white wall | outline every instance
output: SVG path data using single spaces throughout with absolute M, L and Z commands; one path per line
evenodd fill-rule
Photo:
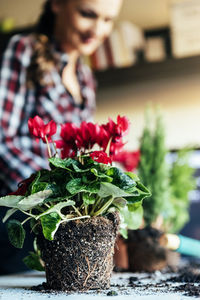
M 159 27 L 168 25 L 169 21 L 169 9 L 171 1 L 175 0 L 124 0 L 124 4 L 120 15 L 120 19 L 127 19 L 132 21 L 143 28 L 148 28 Z M 14 18 L 16 26 L 19 27 L 34 23 L 40 11 L 41 6 L 44 0 L 0 0 L 0 20 L 6 17 L 10 17 Z
M 15 26 L 17 27 L 21 27 L 29 25 L 34 23 L 37 19 L 41 10 L 44 0 L 0 0 L 0 20 L 9 17 L 13 18 Z
M 182 76 L 151 81 L 152 80 L 134 83 L 124 86 L 117 86 L 113 89 L 99 89 L 97 106 L 96 121 L 101 123 L 107 121 L 108 116 L 109 116 L 115 119 L 118 114 L 128 116 L 132 123 L 130 132 L 127 138 L 128 142 L 127 148 L 133 149 L 137 149 L 139 138 L 141 135 L 144 124 L 144 112 L 146 105 L 150 102 L 153 104 L 160 104 L 164 119 L 166 131 L 166 143 L 169 149 L 179 148 L 191 144 L 200 147 L 200 69 L 199 71 L 199 75 Z

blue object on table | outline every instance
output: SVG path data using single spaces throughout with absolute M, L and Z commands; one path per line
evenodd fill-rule
M 180 235 L 178 235 L 178 236 L 180 240 L 180 244 L 177 250 L 176 251 L 182 254 L 193 256 L 200 257 L 200 240 L 198 240 L 190 238 Z

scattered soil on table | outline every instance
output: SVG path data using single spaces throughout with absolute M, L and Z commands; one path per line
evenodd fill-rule
M 176 271 L 172 268 L 167 267 L 161 271 L 154 272 L 150 273 L 134 273 L 130 276 L 124 277 L 124 274 L 120 274 L 116 282 L 111 284 L 110 290 L 105 291 L 97 290 L 93 292 L 91 291 L 87 291 L 86 294 L 94 295 L 98 293 L 103 296 L 129 295 L 134 291 L 135 295 L 158 295 L 177 292 L 182 295 L 187 296 L 200 297 L 200 265 L 189 261 L 184 263 L 184 267 L 179 267 Z M 58 292 L 49 289 L 46 283 L 43 284 L 31 289 L 35 291 L 49 293 L 58 294 Z M 68 291 L 68 294 L 72 294 L 73 292 Z
M 166 268 L 161 271 L 149 273 L 138 273 L 142 275 L 135 276 L 131 276 L 127 278 L 127 287 L 132 288 L 137 291 L 138 294 L 145 294 L 146 292 L 152 294 L 171 293 L 178 292 L 185 296 L 189 296 L 200 297 L 200 265 L 189 262 L 189 264 L 184 267 L 174 269 L 169 267 Z M 172 273 L 176 271 L 176 275 Z M 167 279 L 162 279 L 165 278 L 167 277 Z
M 179 270 L 179 274 L 176 275 L 178 276 L 173 276 L 167 280 L 169 281 L 167 282 L 181 283 L 185 283 L 175 287 L 174 286 L 174 291 L 183 292 L 184 295 L 189 296 L 200 296 L 200 285 L 199 287 L 200 281 L 200 269 L 199 264 L 195 269 L 194 265 L 193 267 L 183 268 Z
M 41 250 L 42 258 L 45 263 L 45 267 L 47 283 L 46 287 L 51 290 L 70 291 L 86 291 L 90 289 L 108 289 L 110 286 L 110 279 L 113 267 L 113 257 L 115 240 L 117 235 L 119 224 L 119 218 L 118 214 L 109 214 L 107 218 L 102 217 L 100 216 L 91 218 L 84 221 L 79 220 L 61 224 L 54 237 L 54 241 L 49 241 L 43 238 L 42 235 L 38 238 L 38 243 Z
M 194 296 L 196 297 L 200 296 L 200 287 L 195 285 L 191 283 L 186 283 L 188 284 L 185 284 L 178 286 L 174 288 L 174 291 L 181 292 L 186 296 Z

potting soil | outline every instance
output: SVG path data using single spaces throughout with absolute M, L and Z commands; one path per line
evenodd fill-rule
M 46 288 L 49 289 L 64 291 L 86 291 L 90 289 L 102 289 L 109 288 L 110 284 L 110 279 L 113 267 L 113 260 L 114 246 L 119 224 L 119 217 L 115 214 L 111 214 L 106 218 L 100 216 L 90 218 L 83 221 L 79 220 L 61 224 L 52 241 L 48 241 L 40 236 L 39 241 L 39 247 L 41 248 L 42 258 L 45 262 L 46 278 L 47 279 Z
M 164 247 L 160 245 L 160 238 L 162 237 L 163 233 L 151 227 L 147 227 L 143 229 L 133 230 L 128 230 L 128 247 L 129 269 L 131 271 L 144 271 L 151 272 L 162 269 L 167 266 L 167 260 L 168 256 L 167 254 L 168 250 Z

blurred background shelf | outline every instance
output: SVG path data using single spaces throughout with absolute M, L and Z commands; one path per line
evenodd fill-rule
M 141 61 L 134 65 L 130 67 L 124 68 L 111 68 L 105 71 L 96 71 L 95 73 L 98 83 L 99 87 L 102 88 L 112 87 L 115 85 L 124 85 L 129 84 L 134 81 L 154 80 L 163 78 L 174 77 L 181 75 L 185 75 L 198 74 L 200 73 L 200 56 L 192 56 L 194 57 L 179 58 L 181 59 L 172 58 L 168 58 L 164 61 L 160 62 L 151 62 Z
M 163 38 L 165 42 L 166 57 L 164 60 L 155 62 L 149 62 L 145 60 L 144 53 L 141 51 L 137 53 L 137 62 L 131 66 L 127 67 L 111 67 L 105 70 L 96 70 L 95 73 L 99 88 L 102 89 L 110 87 L 114 87 L 114 85 L 122 85 L 131 84 L 131 82 L 147 81 L 152 80 L 159 80 L 157 79 L 176 77 L 185 75 L 186 76 L 198 74 L 200 73 L 200 55 L 192 56 L 181 58 L 174 58 L 171 52 L 170 31 L 168 27 L 151 30 L 146 30 L 144 34 L 146 39 L 158 36 Z M 0 62 L 3 53 L 9 40 L 14 34 L 23 33 L 28 33 L 32 31 L 34 27 L 26 27 L 24 28 L 19 28 L 13 31 L 6 33 L 0 33 Z

